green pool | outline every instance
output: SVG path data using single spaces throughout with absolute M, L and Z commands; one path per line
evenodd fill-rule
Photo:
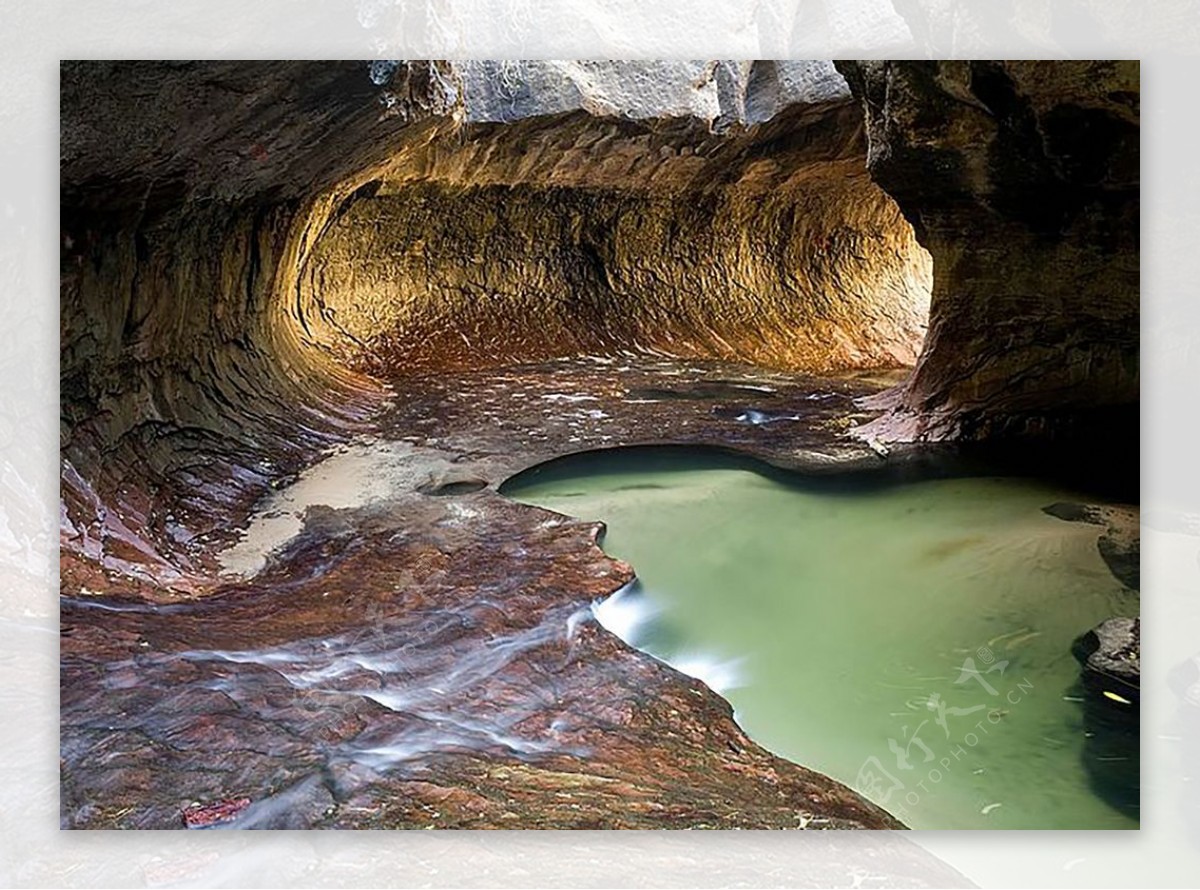
M 599 620 L 631 644 L 709 683 L 733 704 L 739 724 L 764 747 L 857 788 L 914 828 L 1137 828 L 1137 738 L 1106 745 L 1099 760 L 1085 748 L 1099 730 L 1084 724 L 1078 666 L 1069 652 L 1073 638 L 1112 614 L 1136 614 L 1138 601 L 1112 577 L 1096 550 L 1097 527 L 1051 518 L 1041 508 L 1082 495 L 1031 479 L 989 476 L 899 482 L 849 478 L 811 480 L 715 451 L 631 449 L 574 456 L 530 471 L 505 484 L 508 497 L 566 514 L 607 523 L 604 550 L 635 565 L 639 583 L 596 607 Z

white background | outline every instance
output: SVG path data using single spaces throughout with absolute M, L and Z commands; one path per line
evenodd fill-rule
M 882 864 L 904 844 L 917 842 L 980 886 L 1188 886 L 1200 881 L 1200 695 L 1190 702 L 1167 686 L 1168 673 L 1200 655 L 1200 301 L 1195 295 L 1200 244 L 1199 105 L 1200 5 L 1193 0 L 981 0 L 972 4 L 945 0 L 362 0 L 118 0 L 61 2 L 0 0 L 0 448 L 0 883 L 12 886 L 187 886 L 394 885 L 409 886 L 778 886 L 810 881 L 847 860 Z M 65 58 L 829 58 L 858 57 L 1141 58 L 1143 82 L 1143 641 L 1143 829 L 1135 833 L 929 832 L 904 834 L 580 833 L 111 833 L 58 831 L 57 714 L 58 295 L 57 284 L 58 59 Z M 931 26 L 910 29 L 896 10 L 920 5 L 939 14 Z M 871 867 L 858 874 L 870 886 Z

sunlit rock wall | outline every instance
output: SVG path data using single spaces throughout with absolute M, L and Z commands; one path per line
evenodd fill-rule
M 861 111 L 830 62 L 366 62 L 66 62 L 61 69 L 63 572 L 66 587 L 101 586 L 112 571 L 181 589 L 211 569 L 211 554 L 237 514 L 321 447 L 355 432 L 380 407 L 384 390 L 361 370 L 393 374 L 432 365 L 478 365 L 581 351 L 648 351 L 740 359 L 814 370 L 911 362 L 923 331 L 929 264 L 891 203 L 865 176 Z
M 671 76 L 639 63 L 628 78 L 601 63 L 525 63 L 514 72 L 476 62 L 465 71 L 468 125 L 459 132 L 403 151 L 381 177 L 365 186 L 318 243 L 300 279 L 304 301 L 328 326 L 328 347 L 354 366 L 388 374 L 435 366 L 474 366 L 582 353 L 645 352 L 728 359 L 809 371 L 912 364 L 925 331 L 930 264 L 897 207 L 866 175 L 860 111 L 829 63 L 757 63 L 752 67 L 663 62 Z M 523 78 L 505 95 L 505 76 Z
M 1138 70 L 1135 63 L 863 62 L 823 62 L 699 62 L 65 62 L 62 71 L 62 331 L 63 543 L 66 552 L 167 581 L 205 557 L 231 509 L 252 501 L 321 445 L 357 430 L 380 404 L 382 389 L 362 370 L 383 375 L 593 352 L 645 352 L 740 360 L 807 372 L 918 363 L 910 384 L 892 395 L 892 412 L 866 433 L 883 439 L 1045 437 L 1136 431 L 1138 323 Z

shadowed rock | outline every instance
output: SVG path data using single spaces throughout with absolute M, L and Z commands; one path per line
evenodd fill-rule
M 1083 758 L 1095 790 L 1116 808 L 1136 816 L 1140 810 L 1140 618 L 1116 617 L 1105 621 L 1076 640 L 1072 651 L 1082 665 L 1083 713 L 1086 731 Z
M 1133 705 L 1135 715 L 1140 693 L 1140 618 L 1116 617 L 1107 620 L 1078 639 L 1073 646 L 1073 652 L 1083 666 L 1086 685 L 1101 692 L 1113 692 Z
M 1117 61 L 866 61 L 836 63 L 864 107 L 871 175 L 898 203 L 935 263 L 929 334 L 915 373 L 872 432 L 882 438 L 1017 438 L 1074 443 L 1078 460 L 1094 459 L 1097 472 L 1136 474 L 1139 347 L 1139 172 L 1140 92 L 1138 63 Z

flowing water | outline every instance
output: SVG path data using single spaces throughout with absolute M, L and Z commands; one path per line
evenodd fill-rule
M 888 483 L 858 479 L 807 479 L 717 453 L 633 449 L 580 455 L 544 465 L 510 480 L 503 491 L 520 501 L 607 524 L 604 550 L 635 565 L 640 581 L 596 607 L 601 621 L 627 642 L 706 682 L 732 702 L 739 724 L 764 747 L 853 786 L 915 828 L 1137 828 L 1137 735 L 1085 724 L 1078 666 L 1069 649 L 1076 636 L 1113 614 L 1137 614 L 1137 599 L 1115 580 L 1098 554 L 1096 526 L 1065 522 L 1041 512 L 1049 503 L 1084 499 L 1077 493 L 1025 478 L 977 476 Z

